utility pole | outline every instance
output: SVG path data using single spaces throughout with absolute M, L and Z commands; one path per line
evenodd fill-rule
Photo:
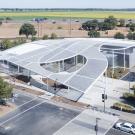
M 70 9 L 68 10 L 69 14 L 69 35 L 71 38 L 71 13 Z

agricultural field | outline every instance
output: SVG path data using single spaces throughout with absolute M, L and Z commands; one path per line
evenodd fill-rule
M 107 17 L 111 15 L 112 15 L 117 18 L 130 19 L 135 19 L 135 12 L 125 11 L 69 11 L 71 12 L 67 11 L 27 11 L 23 12 L 0 12 L 0 18 L 9 17 L 13 19 L 26 20 L 24 19 L 28 20 L 26 19 L 31 19 L 39 17 L 54 18 L 70 18 L 68 17 L 76 18 L 80 18 L 85 19 L 89 18 L 102 19 Z

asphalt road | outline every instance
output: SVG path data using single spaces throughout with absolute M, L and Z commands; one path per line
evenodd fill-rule
M 18 108 L 14 111 L 5 116 L 0 119 L 0 135 L 51 135 L 54 133 L 79 114 L 79 112 L 64 108 L 48 103 L 45 100 L 37 98 L 29 101 L 23 105 Z M 23 97 L 22 95 L 22 99 L 23 101 Z
M 14 94 L 17 96 L 13 97 L 15 98 L 9 99 L 9 102 L 13 103 L 17 106 L 23 105 L 24 104 L 30 101 L 35 98 L 35 96 L 28 94 L 25 92 L 18 91 L 14 90 Z

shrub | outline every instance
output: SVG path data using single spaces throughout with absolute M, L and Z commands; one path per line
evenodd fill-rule
M 133 39 L 133 34 L 134 33 L 130 32 L 127 34 L 127 38 L 131 40 Z
M 88 36 L 91 38 L 96 38 L 100 37 L 100 32 L 93 30 L 92 30 L 88 32 Z
M 134 101 L 135 103 L 135 95 L 130 93 L 124 93 L 123 96 L 123 98 L 129 101 Z
M 114 103 L 112 107 L 111 108 L 118 110 L 120 110 L 126 112 L 133 112 L 133 107 L 129 105 L 122 103 Z
M 114 37 L 116 39 L 125 39 L 125 38 L 124 34 L 123 34 L 119 32 L 115 34 Z
M 36 41 L 37 39 L 37 37 L 33 37 L 32 36 L 31 41 Z
M 56 39 L 57 37 L 58 36 L 54 33 L 52 33 L 50 38 L 52 39 Z
M 48 35 L 45 35 L 41 38 L 44 40 L 48 39 Z
M 57 29 L 62 29 L 62 27 L 60 26 L 58 26 Z

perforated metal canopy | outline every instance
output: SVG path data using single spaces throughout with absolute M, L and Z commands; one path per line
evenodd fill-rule
M 27 43 L 7 50 L 2 52 L 1 51 L 0 58 L 2 60 L 6 60 L 19 66 L 32 71 L 44 77 L 51 78 L 49 79 L 56 80 L 56 78 L 58 82 L 68 86 L 74 89 L 83 93 L 85 93 L 96 81 L 105 71 L 108 65 L 108 62 L 106 56 L 101 52 L 100 51 L 101 46 L 108 47 L 109 45 L 111 50 L 118 48 L 122 49 L 129 48 L 135 45 L 135 43 L 133 42 L 119 40 L 109 39 L 99 39 L 77 38 L 71 39 L 73 38 L 65 38 L 67 39 L 50 40 L 46 40 L 36 41 L 31 43 Z M 41 66 L 41 64 L 58 62 L 66 59 L 74 57 L 79 55 L 85 57 L 86 61 L 86 62 L 82 67 L 77 70 L 73 72 L 61 72 L 55 73 L 48 70 L 47 70 Z

